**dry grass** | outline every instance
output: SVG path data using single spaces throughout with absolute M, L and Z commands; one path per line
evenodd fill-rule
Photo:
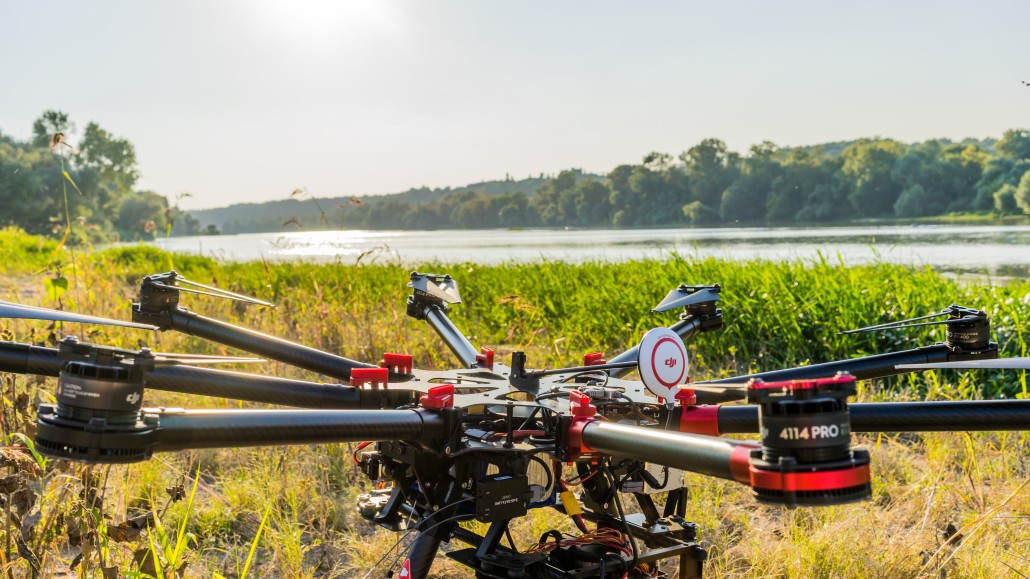
M 347 445 L 197 451 L 159 455 L 149 462 L 126 466 L 86 468 L 53 460 L 41 465 L 11 437 L 0 461 L 4 469 L 0 572 L 16 577 L 29 576 L 33 557 L 41 576 L 103 577 L 105 572 L 125 576 L 241 577 L 261 528 L 248 576 L 360 577 L 398 538 L 358 518 L 353 501 L 365 483 L 351 462 Z M 453 267 L 467 301 L 454 310 L 454 319 L 480 343 L 526 349 L 536 365 L 570 363 L 594 348 L 612 352 L 631 344 L 645 327 L 669 322 L 644 313 L 678 282 L 722 282 L 728 327 L 722 334 L 698 339 L 699 371 L 711 375 L 925 344 L 928 335 L 887 334 L 852 343 L 831 331 L 943 307 L 955 301 L 988 309 L 1007 355 L 1025 355 L 1030 303 L 1028 284 L 961 286 L 926 271 L 913 272 L 887 265 L 849 271 L 830 264 L 741 264 L 673 259 L 668 262 L 612 266 L 551 264 Z M 863 436 L 857 441 L 873 450 L 874 500 L 849 506 L 793 510 L 756 505 L 746 487 L 689 474 L 688 520 L 697 522 L 710 553 L 705 572 L 714 577 L 1030 577 L 1030 490 L 1017 491 L 1030 475 L 1030 442 L 1026 432 Z M 140 276 L 176 267 L 190 278 L 273 299 L 281 307 L 264 311 L 190 296 L 189 306 L 199 312 L 360 359 L 374 360 L 389 349 L 411 351 L 420 366 L 446 366 L 451 356 L 428 328 L 402 314 L 407 271 L 391 266 L 220 264 L 197 258 L 165 255 L 148 248 L 79 254 L 78 262 L 62 264 L 65 277 L 74 271 L 82 287 L 54 301 L 42 290 L 48 251 L 45 241 L 0 231 L 0 298 L 124 319 Z M 864 389 L 863 399 L 1020 395 L 1025 392 L 1025 375 L 981 380 L 966 375 L 891 380 Z M 4 436 L 33 431 L 32 405 L 52 391 L 53 381 L 2 375 Z M 179 335 L 87 327 L 88 341 L 135 348 L 142 341 L 159 349 L 231 354 L 225 347 Z M 540 509 L 518 523 L 514 534 L 526 546 L 547 529 L 568 524 L 554 513 Z M 239 402 L 148 391 L 147 405 L 235 408 Z M 42 324 L 11 320 L 0 325 L 15 341 L 47 343 L 57 336 Z M 127 530 L 123 523 L 151 512 L 163 523 L 168 539 L 161 545 L 154 530 Z M 313 375 L 273 362 L 263 372 L 310 379 Z M 469 573 L 441 557 L 438 576 L 468 577 Z M 196 473 L 200 474 L 191 506 L 188 499 Z

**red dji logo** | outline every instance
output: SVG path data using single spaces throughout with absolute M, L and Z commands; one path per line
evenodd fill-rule
M 676 358 L 671 357 L 667 359 L 666 359 L 664 363 L 668 367 L 672 368 L 676 367 L 677 363 L 678 362 Z

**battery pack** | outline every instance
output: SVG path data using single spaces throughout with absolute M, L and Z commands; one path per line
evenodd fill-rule
M 482 522 L 494 522 L 512 519 L 524 516 L 527 512 L 527 504 L 531 494 L 527 476 L 523 475 L 503 475 L 497 474 L 485 477 L 477 482 L 475 495 L 476 509 L 476 519 Z

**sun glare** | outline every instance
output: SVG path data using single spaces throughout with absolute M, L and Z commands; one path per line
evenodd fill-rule
M 292 0 L 288 1 L 274 0 L 260 0 L 246 5 L 252 8 L 265 27 L 281 40 L 294 45 L 315 48 L 326 48 L 364 39 L 374 35 L 390 34 L 396 30 L 398 25 L 391 3 L 379 0 Z

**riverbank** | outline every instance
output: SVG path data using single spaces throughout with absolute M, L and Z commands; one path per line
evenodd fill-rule
M 613 263 L 649 260 L 716 258 L 725 261 L 762 260 L 780 262 L 826 263 L 848 267 L 884 263 L 931 269 L 965 278 L 983 278 L 988 284 L 997 279 L 1030 279 L 1030 226 L 917 225 L 897 226 L 868 225 L 830 228 L 730 228 L 602 230 L 475 230 L 449 231 L 320 231 L 253 235 L 159 239 L 156 244 L 168 250 L 215 257 L 221 260 L 332 263 L 343 265 L 378 263 L 396 264 L 413 269 L 454 266 L 462 264 L 489 265 L 559 261 L 571 263 Z

